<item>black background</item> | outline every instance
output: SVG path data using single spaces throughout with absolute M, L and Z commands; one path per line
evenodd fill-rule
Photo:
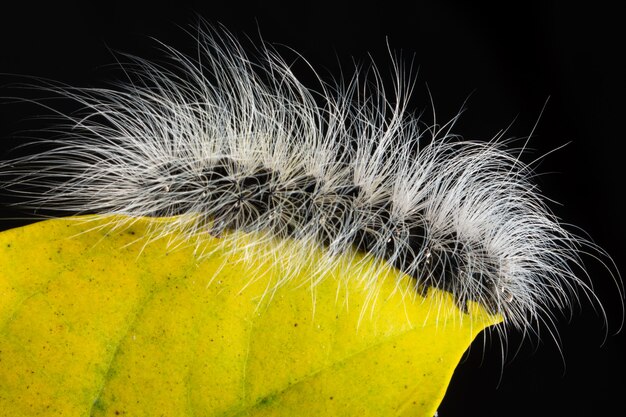
M 103 5 L 22 6 L 0 12 L 0 85 L 16 81 L 10 74 L 46 77 L 80 86 L 98 86 L 118 75 L 106 67 L 115 61 L 110 49 L 156 58 L 153 37 L 193 54 L 193 40 L 183 32 L 201 16 L 213 23 L 222 23 L 239 37 L 246 34 L 257 40 L 259 30 L 265 41 L 293 48 L 306 58 L 323 74 L 349 73 L 352 60 L 366 64 L 370 53 L 382 69 L 389 67 L 387 44 L 420 67 L 411 109 L 429 114 L 429 85 L 440 122 L 453 118 L 469 96 L 467 108 L 454 130 L 468 139 L 489 139 L 508 126 L 507 137 L 527 137 L 539 121 L 524 159 L 528 163 L 567 143 L 563 148 L 546 156 L 535 167 L 539 175 L 536 180 L 544 194 L 555 201 L 550 207 L 564 222 L 578 225 L 614 258 L 620 270 L 625 271 L 623 256 L 625 252 L 623 129 L 626 93 L 625 82 L 623 13 L 596 2 L 583 8 L 564 1 L 480 3 L 457 1 L 416 1 L 407 6 L 388 1 L 345 5 L 270 1 L 184 4 L 136 6 L 110 0 Z M 609 316 L 608 337 L 605 342 L 603 322 L 588 303 L 557 323 L 561 340 L 558 346 L 546 334 L 543 341 L 525 342 L 516 356 L 511 349 L 503 365 L 498 344 L 476 345 L 457 370 L 440 410 L 440 416 L 572 416 L 613 415 L 624 408 L 622 396 L 626 393 L 623 332 L 615 336 L 622 318 L 621 302 L 609 272 L 590 258 L 586 266 Z M 1 149 L 10 146 L 12 133 L 27 126 L 37 108 L 4 101 L 0 108 Z M 0 225 L 4 229 L 19 224 L 5 219 Z M 520 344 L 513 333 L 510 344 Z M 311 73 L 303 71 L 304 82 Z M 10 218 L 10 211 L 0 213 Z

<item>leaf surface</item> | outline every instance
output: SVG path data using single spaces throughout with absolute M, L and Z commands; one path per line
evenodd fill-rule
M 280 273 L 265 256 L 253 259 L 219 246 L 220 238 L 205 237 L 212 255 L 199 258 L 192 246 L 173 247 L 169 238 L 145 240 L 151 232 L 150 219 L 136 219 L 126 228 L 110 229 L 111 217 L 85 217 L 50 220 L 0 233 L 0 411 L 13 416 L 432 416 L 442 398 L 458 361 L 478 332 L 500 320 L 473 304 L 468 315 L 460 312 L 449 295 L 432 289 L 426 298 L 398 290 L 411 285 L 410 278 L 393 269 L 380 274 L 379 279 L 365 287 L 363 277 L 379 272 L 380 265 L 353 252 L 343 265 L 332 268 L 312 286 L 304 264 L 300 275 L 277 287 Z M 240 234 L 242 248 L 256 236 Z

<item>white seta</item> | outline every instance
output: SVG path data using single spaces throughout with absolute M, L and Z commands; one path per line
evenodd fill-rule
M 343 262 L 341 255 L 357 249 L 382 262 L 381 270 L 395 266 L 413 278 L 415 292 L 434 287 L 450 291 L 462 309 L 469 300 L 478 302 L 503 316 L 506 323 L 525 331 L 552 320 L 555 311 L 570 308 L 581 294 L 595 301 L 589 286 L 573 272 L 583 271 L 579 257 L 580 246 L 598 252 L 592 244 L 566 231 L 550 212 L 530 179 L 533 172 L 500 140 L 468 142 L 450 133 L 453 122 L 443 126 L 427 126 L 406 109 L 412 83 L 396 64 L 393 94 L 386 93 L 378 70 L 358 71 L 350 80 L 333 84 L 318 80 L 318 92 L 303 85 L 273 49 L 263 45 L 252 60 L 234 38 L 223 30 L 200 30 L 196 60 L 166 46 L 168 63 L 159 64 L 134 57 L 124 67 L 130 81 L 108 88 L 74 88 L 49 83 L 44 88 L 80 104 L 80 112 L 61 116 L 60 137 L 47 140 L 48 150 L 0 164 L 3 187 L 22 194 L 22 205 L 80 213 L 124 214 L 132 218 L 177 216 L 174 223 L 154 223 L 155 236 L 163 237 L 178 229 L 200 248 L 203 236 L 224 236 L 224 245 L 235 244 L 230 231 L 258 233 L 257 242 L 275 240 L 270 256 L 287 271 L 285 280 L 291 278 L 315 248 L 325 253 L 310 281 L 312 285 L 328 270 Z M 256 257 L 253 242 L 244 248 L 232 247 Z M 372 273 L 366 277 L 373 282 L 378 277 Z

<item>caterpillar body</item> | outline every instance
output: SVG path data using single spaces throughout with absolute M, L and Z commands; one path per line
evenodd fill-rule
M 109 213 L 140 217 L 178 217 L 175 226 L 167 226 L 157 232 L 165 236 L 176 226 L 192 238 L 234 230 L 260 232 L 269 239 L 293 239 L 302 247 L 322 247 L 330 264 L 350 247 L 397 268 L 414 279 L 416 292 L 433 287 L 449 291 L 462 309 L 472 300 L 503 316 L 505 323 L 525 331 L 538 323 L 549 321 L 554 311 L 569 307 L 581 292 L 593 300 L 591 288 L 573 272 L 579 265 L 578 245 L 593 245 L 565 230 L 552 214 L 531 181 L 532 171 L 500 140 L 473 143 L 450 133 L 454 121 L 442 126 L 428 126 L 406 109 L 412 83 L 396 63 L 393 95 L 385 91 L 381 75 L 374 67 L 367 74 L 360 70 L 348 81 L 332 84 L 319 80 L 320 92 L 302 85 L 285 61 L 268 46 L 262 45 L 257 61 L 250 57 L 234 37 L 223 30 L 206 29 L 199 33 L 199 57 L 195 60 L 166 46 L 170 64 L 163 65 L 132 57 L 124 68 L 130 80 L 110 88 L 72 88 L 49 83 L 46 88 L 78 103 L 83 109 L 76 114 L 62 116 L 61 137 L 50 141 L 51 149 L 0 164 L 3 187 L 24 196 L 23 204 L 78 213 Z M 300 251 L 287 261 L 292 268 L 307 251 Z

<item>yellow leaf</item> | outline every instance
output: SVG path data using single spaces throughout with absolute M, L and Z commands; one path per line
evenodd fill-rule
M 0 411 L 9 416 L 432 416 L 442 398 L 456 364 L 477 333 L 500 320 L 473 304 L 468 315 L 460 312 L 449 295 L 431 289 L 427 298 L 398 290 L 410 287 L 410 278 L 358 254 L 347 254 L 345 265 L 332 268 L 314 285 L 309 285 L 306 275 L 311 266 L 303 265 L 301 274 L 277 287 L 280 270 L 262 257 L 240 262 L 246 255 L 220 245 L 220 237 L 205 237 L 210 256 L 198 257 L 192 246 L 173 247 L 169 238 L 147 240 L 153 219 L 137 219 L 124 228 L 103 227 L 113 220 L 109 217 L 81 217 L 46 221 L 0 233 Z M 243 247 L 256 236 L 240 233 L 235 236 Z M 379 274 L 377 282 L 363 285 L 365 274 Z

